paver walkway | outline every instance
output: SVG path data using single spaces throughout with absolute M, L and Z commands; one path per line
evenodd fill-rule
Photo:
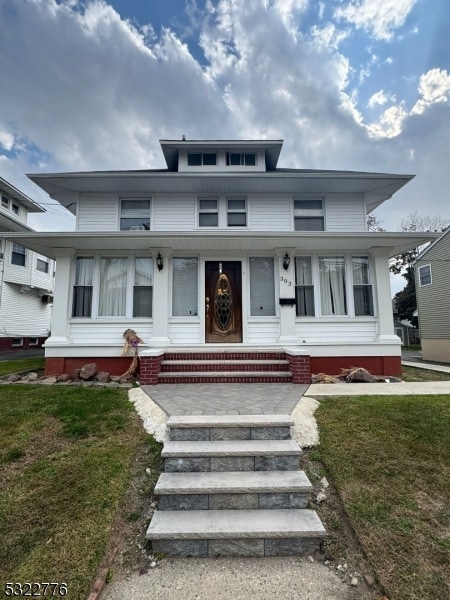
M 227 383 L 223 384 L 167 384 L 155 386 L 142 386 L 143 391 L 169 415 L 181 415 L 264 414 L 291 414 L 301 397 L 307 389 L 309 385 L 277 384 L 237 384 Z

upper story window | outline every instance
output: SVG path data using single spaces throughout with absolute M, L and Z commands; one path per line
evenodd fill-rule
M 247 223 L 246 206 L 246 198 L 227 198 L 227 225 L 230 227 L 245 227 Z
M 18 243 L 14 242 L 13 241 L 11 259 L 11 264 L 26 267 L 26 251 L 25 247 Z
M 9 199 L 6 197 L 2 195 L 1 198 L 1 206 L 9 209 Z
M 199 227 L 218 227 L 218 198 L 199 198 Z
M 256 153 L 235 153 L 227 152 L 226 157 L 226 162 L 227 166 L 256 166 Z
M 120 210 L 120 231 L 131 230 L 150 230 L 150 199 L 146 198 L 127 198 L 125 199 L 121 199 Z
M 294 231 L 324 231 L 324 224 L 323 199 L 300 199 L 294 198 Z
M 37 260 L 36 267 L 37 270 L 44 273 L 48 273 L 49 271 L 49 265 L 48 261 L 43 260 L 38 258 Z
M 18 204 L 12 203 L 11 205 L 11 209 L 14 214 L 19 215 L 20 213 L 20 208 Z
M 427 264 L 429 265 L 420 266 L 418 270 L 419 276 L 419 285 L 420 287 L 430 285 L 432 284 L 432 278 L 431 265 Z
M 188 166 L 213 166 L 217 164 L 217 153 L 188 153 Z

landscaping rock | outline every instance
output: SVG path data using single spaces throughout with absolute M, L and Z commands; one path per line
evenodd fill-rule
M 82 366 L 79 376 L 81 380 L 86 381 L 93 379 L 97 373 L 97 367 L 95 363 L 88 363 Z
M 33 382 L 37 380 L 38 378 L 38 374 L 35 372 L 30 372 L 22 378 L 22 381 L 25 382 Z
M 80 375 L 81 369 L 79 368 L 75 369 L 74 369 L 72 373 L 72 378 L 75 382 L 76 381 L 80 380 Z
M 21 376 L 18 374 L 12 374 L 6 379 L 11 382 L 16 382 L 20 380 L 21 380 Z
M 66 383 L 70 381 L 72 379 L 70 375 L 65 373 L 60 375 L 57 378 L 57 382 L 60 383 Z
M 97 381 L 103 383 L 108 383 L 110 380 L 110 373 L 105 371 L 99 371 L 96 376 Z
M 52 385 L 56 383 L 57 383 L 57 377 L 48 377 L 41 380 L 40 381 L 41 384 L 46 385 Z

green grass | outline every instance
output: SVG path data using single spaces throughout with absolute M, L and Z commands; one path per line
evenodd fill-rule
M 43 369 L 45 365 L 45 357 L 32 357 L 30 358 L 17 359 L 7 360 L 0 360 L 0 377 L 3 377 L 9 374 L 14 373 L 25 371 L 32 371 L 36 370 Z
M 323 401 L 316 412 L 320 433 L 320 456 L 336 486 L 352 524 L 390 600 L 447 600 L 450 596 L 450 396 L 408 396 L 402 397 L 366 396 L 355 398 L 330 398 Z
M 123 509 L 124 498 L 131 479 L 133 464 L 139 448 L 146 443 L 152 450 L 152 456 L 147 455 L 149 463 L 158 462 L 159 446 L 144 431 L 125 390 L 104 388 L 97 390 L 78 388 L 20 385 L 0 388 L 0 510 L 0 582 L 67 582 L 68 588 L 67 599 L 85 600 L 107 547 L 114 524 Z
M 402 380 L 409 382 L 414 382 L 441 381 L 450 381 L 450 373 L 448 373 L 437 371 L 419 368 L 404 366 L 402 366 Z

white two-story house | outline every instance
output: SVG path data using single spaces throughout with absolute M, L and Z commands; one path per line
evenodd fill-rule
M 367 232 L 366 216 L 411 179 L 409 175 L 277 168 L 282 140 L 161 140 L 167 168 L 158 170 L 30 174 L 32 180 L 76 215 L 76 232 L 19 234 L 14 240 L 57 260 L 54 312 L 51 337 L 46 341 L 47 373 L 63 373 L 91 360 L 113 373 L 122 373 L 131 360 L 120 358 L 123 331 L 131 327 L 145 342 L 140 345 L 141 383 L 188 381 L 280 381 L 309 382 L 311 372 L 339 373 L 341 367 L 363 366 L 378 374 L 400 373 L 400 339 L 394 334 L 388 266 L 388 257 L 433 239 L 435 234 Z
M 2 236 L 7 232 L 21 232 L 28 233 L 34 231 L 26 224 L 28 213 L 45 212 L 43 208 L 2 178 L 0 178 L 0 352 L 28 348 L 33 349 L 41 346 L 50 333 L 51 307 L 53 300 L 54 272 L 54 261 L 39 253 L 33 252 L 20 243 Z

